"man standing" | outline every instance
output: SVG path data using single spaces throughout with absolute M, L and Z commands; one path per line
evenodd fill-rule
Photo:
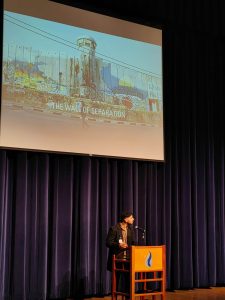
M 112 272 L 112 258 L 114 254 L 118 257 L 122 259 L 127 259 L 127 251 L 126 251 L 128 247 L 135 244 L 135 238 L 134 231 L 132 225 L 134 221 L 134 217 L 132 212 L 125 212 L 121 214 L 119 222 L 115 226 L 110 227 L 106 240 L 106 245 L 109 249 L 109 252 L 107 264 L 107 269 Z M 129 278 L 128 273 L 124 273 L 123 275 L 118 273 L 117 280 L 117 289 L 121 289 L 125 292 L 129 292 Z

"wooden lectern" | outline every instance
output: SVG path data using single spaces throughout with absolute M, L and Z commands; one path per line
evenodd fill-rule
M 127 258 L 120 258 L 120 256 L 113 256 L 112 269 L 112 300 L 116 300 L 118 295 L 121 295 L 123 300 L 126 297 L 131 300 L 135 300 L 136 297 L 140 297 L 140 299 L 144 299 L 144 296 L 152 296 L 152 299 L 154 300 L 156 295 L 161 295 L 161 300 L 165 300 L 166 278 L 166 251 L 165 244 L 161 246 L 131 246 L 127 251 Z M 125 273 L 129 273 L 130 282 L 129 287 L 129 291 L 122 292 L 117 290 L 117 272 Z M 155 283 L 156 288 L 149 288 L 148 286 L 153 284 Z M 141 290 L 137 287 L 141 284 Z

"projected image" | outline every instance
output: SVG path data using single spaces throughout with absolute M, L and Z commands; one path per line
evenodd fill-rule
M 21 110 L 28 114 L 34 112 L 39 114 L 39 118 L 50 116 L 61 115 L 65 118 L 73 118 L 77 120 L 78 124 L 84 128 L 92 126 L 93 122 L 107 122 L 114 125 L 119 124 L 158 127 L 162 127 L 162 100 L 161 47 L 147 43 L 53 22 L 5 11 L 4 16 L 3 62 L 2 91 L 2 102 L 5 110 Z

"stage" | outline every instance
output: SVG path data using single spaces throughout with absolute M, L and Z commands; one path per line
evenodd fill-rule
M 211 287 L 213 288 L 204 289 L 184 290 L 177 290 L 173 292 L 167 292 L 166 295 L 166 300 L 225 300 L 225 287 Z M 107 300 L 111 300 L 110 296 L 103 298 L 87 298 L 84 300 L 103 300 L 101 299 Z M 156 296 L 155 300 L 160 300 L 160 296 Z M 144 299 L 148 299 L 150 300 L 153 298 L 149 297 L 144 297 Z M 121 300 L 120 296 L 119 298 L 118 296 L 118 300 Z M 138 296 L 135 300 L 139 300 Z

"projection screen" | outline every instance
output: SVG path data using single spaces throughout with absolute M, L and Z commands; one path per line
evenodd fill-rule
M 83 154 L 114 157 L 164 161 L 162 75 L 162 30 L 106 16 L 45 0 L 34 1 L 18 0 L 6 0 L 4 4 L 2 73 L 1 122 L 0 147 L 9 148 Z

